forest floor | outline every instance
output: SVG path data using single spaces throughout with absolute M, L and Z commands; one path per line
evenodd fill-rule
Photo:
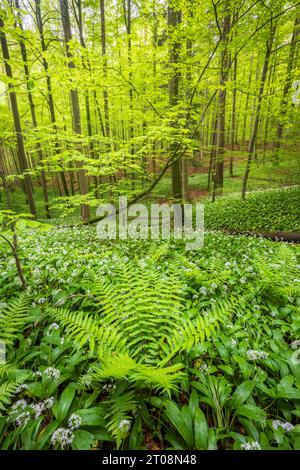
M 90 449 L 264 449 L 300 449 L 300 371 L 299 366 L 300 310 L 299 247 L 293 244 L 277 243 L 258 237 L 228 236 L 218 231 L 221 226 L 242 229 L 276 229 L 295 230 L 300 228 L 300 191 L 296 188 L 298 163 L 296 157 L 288 162 L 283 159 L 275 172 L 270 162 L 252 171 L 247 200 L 242 203 L 239 196 L 243 164 L 234 169 L 238 178 L 225 177 L 224 195 L 213 204 L 206 198 L 207 226 L 203 248 L 187 251 L 183 240 L 98 240 L 95 226 L 67 225 L 74 218 L 55 219 L 47 230 L 26 228 L 19 234 L 18 251 L 28 289 L 22 293 L 15 262 L 6 243 L 0 243 L 0 328 L 6 349 L 6 362 L 0 364 L 0 448 L 5 449 L 49 449 L 53 448 Z M 191 187 L 205 192 L 206 175 L 199 173 L 190 177 Z M 170 180 L 167 176 L 156 189 L 153 201 L 170 190 Z M 15 209 L 24 210 L 23 201 L 13 194 Z

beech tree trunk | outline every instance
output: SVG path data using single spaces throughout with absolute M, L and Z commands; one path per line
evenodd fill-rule
M 258 128 L 260 117 L 261 106 L 263 97 L 264 89 L 267 75 L 270 56 L 272 51 L 272 46 L 275 34 L 276 29 L 276 25 L 272 25 L 270 30 L 270 34 L 266 46 L 266 50 L 260 82 L 260 86 L 259 91 L 254 118 L 253 126 L 248 148 L 248 155 L 245 172 L 243 180 L 242 191 L 242 199 L 245 199 L 249 174 L 250 172 L 251 164 L 255 151 L 255 146 L 257 135 Z
M 171 40 L 170 51 L 170 57 L 169 61 L 172 68 L 172 75 L 169 81 L 169 102 L 171 107 L 175 107 L 178 103 L 179 99 L 179 88 L 180 74 L 177 66 L 179 58 L 180 48 L 180 43 L 176 40 Z M 173 196 L 175 200 L 182 200 L 183 195 L 182 192 L 182 182 L 181 159 L 177 159 L 171 166 L 172 178 L 172 186 Z M 181 11 L 175 11 L 174 7 L 168 6 L 168 24 L 170 32 L 179 24 L 181 23 Z M 174 151 L 178 143 L 174 141 L 170 147 L 171 154 Z
M 231 17 L 229 11 L 229 5 L 227 1 L 225 8 L 221 39 L 222 44 L 221 59 L 220 82 L 221 87 L 218 94 L 217 135 L 217 149 L 215 162 L 214 183 L 214 190 L 215 194 L 218 190 L 222 191 L 223 186 L 224 172 L 225 141 L 225 133 L 226 125 L 225 127 L 226 109 L 226 84 L 228 72 L 229 60 L 229 56 L 227 47 L 228 43 Z
M 52 84 L 49 72 L 49 66 L 44 54 L 46 51 L 46 45 L 44 35 L 42 15 L 41 14 L 40 0 L 35 0 L 35 5 L 36 7 L 35 12 L 36 20 L 40 38 L 41 47 L 43 54 L 42 58 L 42 62 L 46 78 L 47 96 L 47 101 L 49 109 L 51 123 L 56 136 L 57 132 L 56 118 L 52 88 Z M 65 196 L 69 197 L 69 192 L 64 172 L 60 171 L 59 173 Z M 59 147 L 58 142 L 56 137 L 55 139 L 54 148 L 54 152 L 56 155 L 59 154 Z M 60 192 L 59 182 L 57 178 L 57 185 Z
M 66 55 L 68 59 L 68 66 L 71 70 L 75 68 L 74 63 L 72 59 L 72 55 L 69 44 L 72 39 L 68 2 L 67 0 L 60 0 L 60 9 L 63 29 L 64 35 L 64 39 L 66 51 Z M 73 126 L 74 133 L 80 135 L 82 134 L 81 121 L 80 107 L 79 102 L 78 91 L 76 87 L 71 87 L 70 92 L 71 106 L 72 110 Z M 78 165 L 79 168 L 78 173 L 79 185 L 80 193 L 83 195 L 87 194 L 89 190 L 88 183 L 88 179 L 85 171 L 83 168 L 83 162 L 79 160 Z M 88 222 L 90 215 L 89 206 L 85 204 L 81 204 L 81 217 L 83 222 Z M 81 147 L 77 149 L 81 152 Z
M 13 87 L 12 82 L 13 77 L 8 46 L 6 36 L 4 30 L 4 21 L 0 16 L 0 37 L 6 75 L 9 79 L 8 88 L 13 118 L 17 141 L 18 156 L 18 160 L 21 172 L 24 177 L 24 185 L 26 197 L 31 214 L 36 217 L 36 210 L 31 181 L 30 177 L 27 172 L 29 169 L 25 151 L 24 142 L 19 112 L 16 94 Z
M 285 124 L 284 120 L 287 113 L 288 107 L 289 92 L 291 88 L 292 82 L 292 72 L 294 60 L 297 44 L 298 37 L 300 36 L 300 14 L 295 19 L 288 60 L 286 73 L 286 77 L 281 100 L 280 107 L 280 113 L 277 126 L 275 145 L 274 154 L 274 160 L 277 164 L 279 160 L 279 151 L 284 130 Z
M 22 38 L 19 41 L 20 47 L 24 70 L 26 82 L 27 90 L 27 94 L 30 110 L 33 128 L 36 129 L 38 128 L 37 121 L 34 101 L 32 94 L 29 84 L 30 78 L 30 74 L 28 64 L 27 55 L 27 51 L 25 43 Z M 41 172 L 41 183 L 44 201 L 46 217 L 51 218 L 49 206 L 49 198 L 48 194 L 46 174 L 44 169 L 42 167 Z M 42 147 L 39 141 L 36 145 L 39 163 L 43 166 L 43 156 Z M 22 17 L 18 11 L 18 25 L 23 33 Z M 15 0 L 16 9 L 20 9 L 19 0 Z

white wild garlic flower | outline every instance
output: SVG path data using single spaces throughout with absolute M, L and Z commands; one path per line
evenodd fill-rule
M 267 352 L 256 350 L 248 350 L 246 354 L 247 354 L 247 358 L 252 361 L 255 361 L 261 359 L 266 359 L 270 356 L 269 355 Z
M 241 445 L 241 449 L 244 450 L 261 450 L 260 444 L 256 441 L 251 441 L 253 442 L 248 442 L 244 444 Z
M 82 420 L 82 418 L 78 415 L 74 413 L 70 416 L 70 417 L 68 421 L 68 427 L 73 431 L 79 428 L 81 424 Z
M 272 427 L 274 430 L 278 430 L 280 428 L 286 432 L 288 433 L 294 430 L 294 425 L 288 422 L 284 422 L 279 420 L 273 420 L 272 423 Z
M 120 431 L 125 434 L 127 434 L 129 431 L 131 426 L 131 422 L 129 420 L 125 419 L 124 419 L 120 421 L 119 426 L 118 426 Z
M 70 445 L 71 445 L 75 437 L 71 430 L 61 427 L 56 430 L 52 435 L 51 440 L 51 444 L 54 446 L 60 446 L 61 449 L 64 449 Z
M 44 372 L 45 375 L 49 378 L 58 379 L 60 376 L 60 372 L 59 370 L 52 367 L 48 367 Z

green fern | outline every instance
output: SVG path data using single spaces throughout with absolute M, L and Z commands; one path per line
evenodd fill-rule
M 117 380 L 122 379 L 135 383 L 139 381 L 150 388 L 168 392 L 177 388 L 177 384 L 185 375 L 179 370 L 182 368 L 182 364 L 177 364 L 167 367 L 156 367 L 152 365 L 138 363 L 127 354 L 115 354 L 102 361 L 101 366 L 94 366 L 88 373 L 81 377 L 80 381 L 82 386 L 86 386 L 91 383 L 94 382 L 104 381 L 110 378 Z
M 134 391 L 131 390 L 126 392 L 122 385 L 116 393 L 115 393 L 113 398 L 109 400 L 108 405 L 108 412 L 106 416 L 108 424 L 108 430 L 116 440 L 117 448 L 120 447 L 123 440 L 126 436 L 129 430 L 131 424 L 132 418 L 132 414 L 134 414 L 138 404 L 135 395 Z M 129 424 L 126 426 L 127 422 Z
M 65 309 L 52 310 L 51 314 L 66 330 L 70 338 L 82 346 L 88 342 L 92 351 L 97 350 L 100 365 L 82 378 L 81 384 L 86 386 L 95 381 L 101 381 L 111 378 L 142 382 L 151 388 L 167 391 L 173 390 L 184 375 L 180 372 L 182 364 L 169 367 L 171 359 L 179 353 L 188 351 L 196 344 L 213 335 L 220 325 L 234 310 L 234 301 L 219 303 L 206 315 L 199 311 L 199 315 L 191 320 L 182 314 L 184 302 L 183 295 L 183 284 L 178 275 L 178 266 L 174 265 L 165 275 L 155 268 L 155 264 L 150 263 L 145 266 L 135 262 L 128 262 L 116 268 L 113 279 L 104 278 L 91 288 L 99 303 L 99 313 L 92 316 L 81 312 L 71 312 Z
M 5 411 L 10 404 L 11 403 L 11 399 L 14 395 L 18 386 L 22 383 L 23 379 L 24 378 L 20 379 L 17 379 L 13 381 L 9 380 L 6 381 L 1 384 L 0 385 L 0 411 Z
M 15 394 L 18 386 L 25 382 L 26 378 L 30 375 L 30 371 L 26 370 L 18 369 L 15 364 L 8 362 L 6 363 L 0 364 L 0 410 L 5 411 L 10 404 L 11 399 Z
M 22 295 L 14 300 L 7 306 L 5 310 L 0 313 L 0 340 L 4 342 L 6 346 L 11 346 L 22 331 L 24 327 L 28 322 L 29 318 L 29 299 L 26 295 Z
M 287 296 L 295 294 L 300 294 L 300 282 L 285 282 L 289 279 L 299 279 L 299 263 L 292 248 L 283 245 L 271 256 L 257 255 L 255 261 L 256 267 L 259 272 L 261 284 L 260 286 L 261 290 L 272 292 L 276 295 L 285 295 Z

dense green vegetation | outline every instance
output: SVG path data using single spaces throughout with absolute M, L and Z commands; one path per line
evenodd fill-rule
M 300 413 L 299 367 L 291 345 L 299 336 L 300 281 L 297 277 L 299 273 L 299 255 L 294 248 L 259 239 L 253 239 L 241 236 L 229 237 L 219 234 L 207 234 L 204 248 L 199 252 L 185 252 L 179 242 L 121 242 L 99 243 L 94 228 L 69 228 L 56 226 L 43 234 L 33 229 L 20 242 L 20 252 L 29 286 L 27 290 L 18 300 L 2 302 L 0 324 L 7 347 L 7 363 L 1 366 L 1 448 L 41 449 L 61 446 L 84 449 L 94 446 L 101 448 L 162 448 L 191 449 L 270 448 L 297 449 L 300 445 L 300 426 L 294 424 Z M 19 285 L 14 264 L 4 252 L 1 261 L 1 291 L 7 299 L 12 298 Z M 62 427 L 68 430 L 64 436 L 54 433 Z
M 189 0 L 4 0 L 0 6 L 0 350 L 0 450 L 141 450 L 300 450 L 300 253 L 299 249 L 300 205 L 299 114 L 300 4 L 283 0 Z M 100 239 L 97 223 L 102 216 L 96 211 L 103 203 L 119 210 L 119 196 L 127 196 L 129 208 L 149 209 L 152 204 L 194 204 L 190 214 L 198 214 L 194 203 L 204 203 L 204 246 L 189 250 L 185 240 L 175 236 L 175 212 L 170 217 L 171 237 L 153 236 L 150 218 L 147 239 L 116 236 Z M 190 221 L 181 216 L 181 235 Z M 294 237 L 291 243 L 285 243 L 279 233 Z
M 258 232 L 259 231 L 300 231 L 300 187 L 272 190 L 262 192 L 258 191 L 250 194 L 246 201 L 241 200 L 238 196 L 234 196 L 220 199 L 214 203 L 209 203 L 205 205 L 205 225 L 207 229 L 221 229 Z

